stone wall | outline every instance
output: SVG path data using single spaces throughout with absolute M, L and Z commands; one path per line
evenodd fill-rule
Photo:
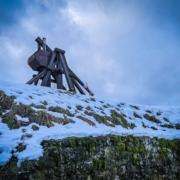
M 83 138 L 72 137 L 60 140 L 55 140 L 43 141 L 41 144 L 44 150 L 43 157 L 40 157 L 39 160 L 27 161 L 22 162 L 21 166 L 17 168 L 17 159 L 13 156 L 9 162 L 9 163 L 4 166 L 0 167 L 0 180 L 15 180 L 19 179 L 28 180 L 63 180 L 67 179 L 78 180 L 144 180 L 176 180 L 180 179 L 180 139 L 169 140 L 146 137 L 122 136 L 108 135 L 107 136 L 91 137 L 81 137 Z M 19 147 L 19 151 L 20 151 L 26 147 Z

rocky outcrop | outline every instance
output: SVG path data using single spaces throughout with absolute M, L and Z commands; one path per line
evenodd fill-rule
M 17 168 L 17 159 L 13 156 L 9 162 L 9 163 L 4 166 L 0 167 L 1 180 L 16 180 L 20 179 L 35 180 L 47 180 L 51 179 L 56 180 L 63 180 L 67 179 L 78 180 L 86 180 L 84 179 L 93 180 L 112 180 L 121 180 L 140 180 L 144 179 L 151 180 L 178 180 L 180 176 L 180 139 L 170 140 L 145 137 L 123 136 L 108 135 L 106 136 L 76 138 L 78 137 L 72 137 L 60 140 L 55 140 L 43 141 L 41 144 L 44 150 L 43 156 L 38 159 L 40 160 L 26 161 L 22 162 L 21 166 Z M 26 147 L 19 147 L 20 150 Z

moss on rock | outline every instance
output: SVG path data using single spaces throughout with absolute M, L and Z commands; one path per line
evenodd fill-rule
M 160 179 L 178 179 L 180 170 L 180 139 L 170 140 L 146 137 L 122 136 L 106 135 L 108 136 L 90 137 L 71 137 L 60 140 L 48 140 L 41 143 L 44 151 L 43 156 L 36 160 L 26 161 L 22 162 L 20 167 L 17 167 L 17 160 L 13 155 L 9 162 L 4 166 L 0 166 L 0 172 L 2 179 L 10 180 L 11 179 L 29 179 L 33 180 L 38 179 L 63 179 L 113 179 L 117 178 L 122 179 L 151 179 L 156 176 Z
M 158 123 L 158 124 L 162 122 L 159 120 L 154 116 L 153 115 L 151 116 L 147 114 L 146 115 L 145 113 L 144 118 L 152 122 Z
M 133 113 L 134 117 L 142 119 L 142 117 L 135 112 Z
M 0 107 L 0 112 L 5 112 L 5 111 L 10 109 L 14 103 L 15 96 L 8 96 L 2 91 L 0 91 L 0 105 L 1 109 Z
M 52 106 L 48 108 L 49 111 L 58 112 L 62 114 L 65 114 L 71 117 L 75 116 L 71 113 L 70 112 L 68 109 L 64 109 L 60 107 L 54 107 Z
M 110 126 L 114 127 L 116 125 L 120 125 L 125 128 L 127 129 L 130 128 L 132 129 L 137 126 L 133 123 L 127 123 L 129 122 L 125 119 L 126 115 L 122 113 L 118 113 L 117 111 L 113 110 L 111 110 L 111 116 L 102 116 L 98 114 L 94 113 L 93 116 L 99 123 L 102 123 L 108 126 Z

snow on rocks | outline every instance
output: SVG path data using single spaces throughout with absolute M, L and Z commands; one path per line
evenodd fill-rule
M 37 159 L 43 154 L 43 150 L 40 144 L 43 140 L 56 139 L 61 139 L 72 136 L 82 137 L 85 136 L 95 136 L 111 134 L 120 135 L 149 136 L 169 139 L 180 138 L 180 107 L 162 107 L 138 105 L 99 99 L 95 97 L 93 98 L 86 95 L 74 95 L 69 92 L 46 87 L 35 86 L 31 85 L 10 83 L 6 82 L 0 82 L 0 165 L 3 165 L 7 163 L 14 154 L 18 159 L 18 166 L 22 161 L 27 160 Z M 5 106 L 3 98 L 7 98 L 11 96 L 12 98 L 7 100 L 7 105 Z M 13 122 L 16 126 L 9 126 Z

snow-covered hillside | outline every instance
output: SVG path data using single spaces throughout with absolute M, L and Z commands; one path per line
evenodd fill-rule
M 120 100 L 116 102 L 103 99 L 99 99 L 94 96 L 93 98 L 87 95 L 74 95 L 69 92 L 50 88 L 23 84 L 0 82 L 0 165 L 3 165 L 7 163 L 13 155 L 17 157 L 19 161 L 18 164 L 25 160 L 37 159 L 43 154 L 43 150 L 40 144 L 43 140 L 56 139 L 60 139 L 72 136 L 82 137 L 85 136 L 95 136 L 111 134 L 122 135 L 149 136 L 169 139 L 180 138 L 180 107 L 161 107 L 131 104 L 125 103 Z M 13 103 L 5 106 L 5 102 L 9 96 L 13 96 L 11 99 Z M 26 147 L 20 151 L 17 150 L 20 145 Z M 21 106 L 26 110 L 22 113 L 20 110 Z M 12 125 L 13 122 L 16 125 Z

